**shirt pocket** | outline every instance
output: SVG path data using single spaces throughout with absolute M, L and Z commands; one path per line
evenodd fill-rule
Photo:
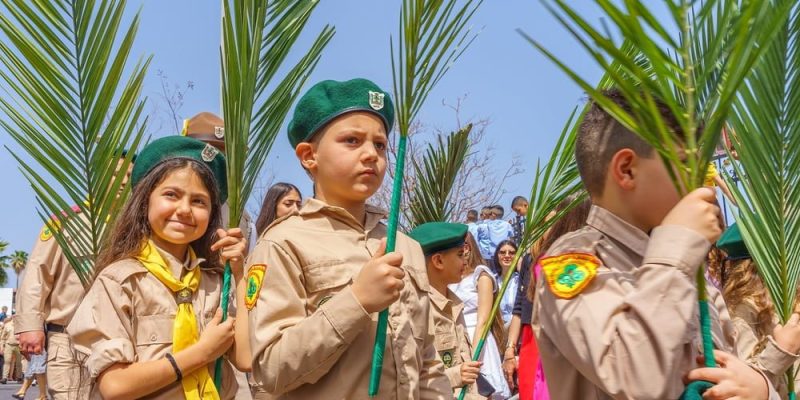
M 172 344 L 173 340 L 173 331 L 174 317 L 167 315 L 151 315 L 147 316 L 140 316 L 137 318 L 136 335 L 136 348 L 159 345 L 162 346 L 166 344 Z
M 345 286 L 351 282 L 354 274 L 359 266 L 346 263 L 340 260 L 328 260 L 317 262 L 303 267 L 303 273 L 305 280 L 305 287 L 308 293 L 308 306 L 311 313 L 318 308 Z
M 460 361 L 461 355 L 457 353 L 457 339 L 454 333 L 446 331 L 437 331 L 434 338 L 434 346 L 441 360 L 445 366 L 446 369 L 458 363 L 455 361 Z

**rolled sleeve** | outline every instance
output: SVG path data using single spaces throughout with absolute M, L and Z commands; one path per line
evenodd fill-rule
M 133 344 L 130 340 L 122 338 L 115 338 L 99 342 L 92 348 L 92 352 L 87 359 L 86 363 L 91 379 L 95 379 L 104 371 L 113 365 L 119 363 L 131 363 L 135 362 L 135 352 Z
M 644 256 L 644 264 L 658 264 L 674 266 L 690 278 L 694 280 L 696 271 L 705 261 L 711 244 L 702 236 L 694 231 L 684 227 L 675 225 L 662 225 L 654 229 L 651 234 L 651 239 Z

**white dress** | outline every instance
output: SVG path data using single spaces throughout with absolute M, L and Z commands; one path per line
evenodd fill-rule
M 478 304 L 477 281 L 481 273 L 486 273 L 492 278 L 492 282 L 496 282 L 495 274 L 486 266 L 479 265 L 472 274 L 464 277 L 460 283 L 449 286 L 450 290 L 454 292 L 462 301 L 464 305 L 463 312 L 466 326 L 470 339 L 474 337 L 477 323 L 477 312 Z M 502 368 L 502 360 L 493 336 L 490 331 L 485 341 L 480 360 L 483 361 L 481 372 L 492 385 L 495 389 L 495 394 L 490 397 L 492 399 L 506 399 L 510 397 L 510 390 L 505 379 Z M 495 292 L 499 289 L 495 284 L 493 290 Z M 477 347 L 477 342 L 472 344 Z

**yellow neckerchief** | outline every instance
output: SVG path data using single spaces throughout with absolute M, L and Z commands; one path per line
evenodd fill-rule
M 148 240 L 137 258 L 148 271 L 168 288 L 177 294 L 179 300 L 184 298 L 184 302 L 179 302 L 173 326 L 173 352 L 176 353 L 197 342 L 199 337 L 197 322 L 191 299 L 198 288 L 201 280 L 201 275 L 199 266 L 188 271 L 181 280 L 176 279 L 165 261 L 152 241 Z M 186 400 L 219 400 L 219 395 L 207 367 L 203 366 L 190 374 L 184 374 L 181 382 Z M 190 260 L 195 260 L 195 255 L 190 246 L 189 251 Z

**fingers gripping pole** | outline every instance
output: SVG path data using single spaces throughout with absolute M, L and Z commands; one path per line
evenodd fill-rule
M 393 185 L 392 200 L 388 220 L 387 233 L 386 254 L 395 250 L 397 229 L 402 191 L 402 185 L 404 173 L 407 136 L 401 135 L 399 139 L 396 170 Z M 373 351 L 371 371 L 370 375 L 369 394 L 370 398 L 376 396 L 379 390 L 382 367 L 386 341 L 386 336 L 388 321 L 388 310 L 383 310 L 379 314 L 375 340 Z

